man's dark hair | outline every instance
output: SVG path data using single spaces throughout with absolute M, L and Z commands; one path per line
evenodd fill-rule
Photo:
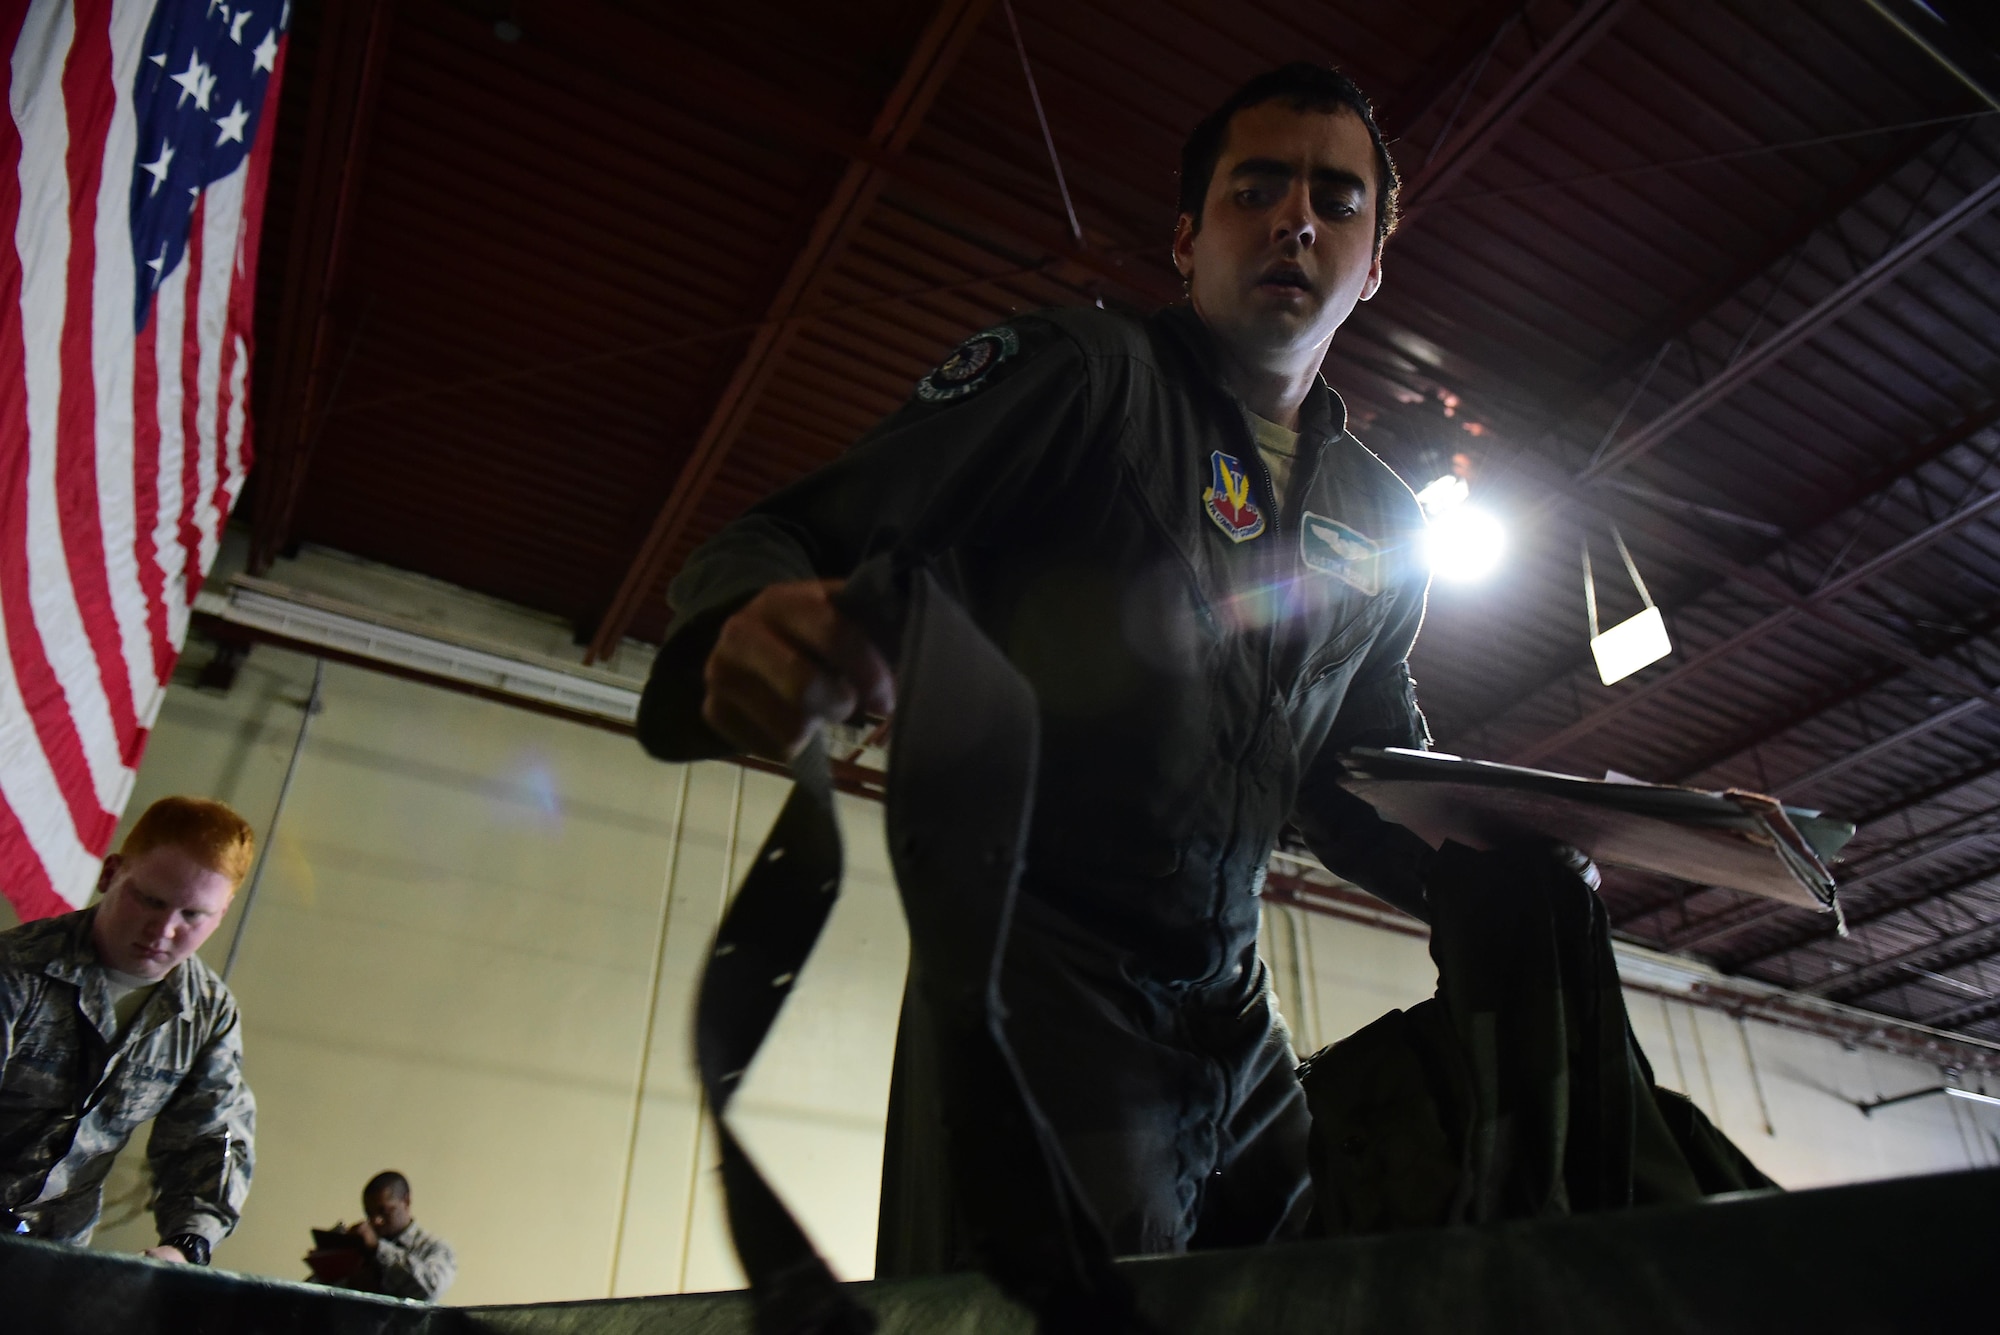
M 362 1193 L 364 1199 L 383 1191 L 393 1198 L 408 1199 L 410 1194 L 409 1184 L 405 1176 L 399 1172 L 391 1170 L 379 1173 L 369 1180 Z
M 1334 113 L 1346 108 L 1358 116 L 1369 132 L 1374 148 L 1377 168 L 1376 231 L 1375 245 L 1378 252 L 1397 222 L 1398 174 L 1388 153 L 1369 100 L 1352 79 L 1335 68 L 1297 61 L 1259 75 L 1243 85 L 1192 130 L 1181 151 L 1179 211 L 1190 216 L 1197 231 L 1201 227 L 1205 198 L 1226 141 L 1229 123 L 1238 112 L 1276 100 L 1294 111 Z

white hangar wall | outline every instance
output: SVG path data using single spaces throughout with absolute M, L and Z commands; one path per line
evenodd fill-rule
M 221 1267 L 298 1278 L 310 1228 L 356 1218 L 360 1185 L 383 1167 L 409 1174 L 418 1218 L 454 1244 L 462 1264 L 453 1303 L 509 1302 L 730 1287 L 740 1283 L 713 1186 L 713 1134 L 704 1128 L 690 1068 L 690 1004 L 695 973 L 726 896 L 777 811 L 785 781 L 730 765 L 662 766 L 615 734 L 355 668 L 327 666 L 324 712 L 315 720 L 233 981 L 244 1011 L 249 1073 L 260 1104 L 256 1183 L 240 1230 L 216 1252 Z M 739 1106 L 746 1138 L 844 1277 L 870 1274 L 887 1077 L 906 949 L 874 804 L 843 798 L 851 870 L 839 908 Z M 1852 1102 L 1938 1083 L 1933 1066 L 1631 992 L 1632 1019 L 1663 1083 L 1683 1089 L 1770 1174 L 1792 1188 L 2000 1162 L 2000 1111 L 1934 1098 L 1863 1118 Z M 225 696 L 176 685 L 164 705 L 127 818 L 168 792 L 216 795 L 266 828 L 312 675 L 310 658 L 260 646 Z M 1435 976 L 1422 940 L 1355 923 L 1276 908 L 1265 946 L 1304 1050 L 1430 994 Z M 136 1145 L 116 1172 L 100 1248 L 134 1249 L 152 1242 Z M 234 918 L 204 951 L 221 967 Z

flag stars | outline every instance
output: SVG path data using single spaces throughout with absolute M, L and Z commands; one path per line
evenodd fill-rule
M 244 132 L 249 115 L 239 99 L 229 113 L 215 121 L 220 133 L 216 143 L 217 147 L 230 142 L 244 143 Z
M 282 59 L 291 6 L 288 0 L 176 0 L 172 9 L 185 17 L 135 51 L 137 77 L 132 87 L 138 151 L 127 149 L 132 264 L 139 327 L 146 325 L 150 304 L 187 255 L 191 225 L 210 187 L 243 167 L 259 127 L 259 108 Z
M 213 70 L 202 62 L 197 54 L 190 54 L 190 67 L 180 75 L 172 76 L 172 81 L 183 90 L 175 106 L 184 105 L 188 97 L 193 96 L 198 108 L 204 111 L 209 110 L 209 98 L 218 79 Z
M 160 155 L 154 162 L 141 164 L 141 168 L 154 178 L 148 194 L 156 194 L 168 175 L 175 150 L 171 144 L 163 142 L 160 151 Z

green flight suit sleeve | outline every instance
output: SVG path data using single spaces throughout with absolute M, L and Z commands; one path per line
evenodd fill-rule
M 921 382 L 919 395 L 868 433 L 841 458 L 792 484 L 726 526 L 692 556 L 668 591 L 675 615 L 639 706 L 638 737 L 650 753 L 663 760 L 684 761 L 725 755 L 732 749 L 701 720 L 704 665 L 724 621 L 765 587 L 785 581 L 844 578 L 870 557 L 896 550 L 933 558 L 952 548 L 973 548 L 1031 519 L 1037 505 L 1054 499 L 1074 476 L 1097 413 L 1087 359 L 1073 339 L 1050 322 L 1028 316 L 1005 328 L 1017 346 L 973 382 L 945 383 L 943 367 Z M 926 401 L 925 389 L 956 394 L 942 401 Z
M 249 1191 L 254 1164 L 255 1100 L 244 1078 L 240 1017 L 232 1001 L 225 1009 L 194 1064 L 156 1118 L 146 1151 L 156 1186 L 155 1218 L 161 1238 L 194 1232 L 216 1245 L 234 1229 Z
M 1407 661 L 1424 617 L 1429 581 L 1429 569 L 1416 556 L 1423 517 L 1413 513 L 1414 526 L 1400 546 L 1402 555 L 1390 613 L 1349 687 L 1329 737 L 1302 780 L 1292 820 L 1321 862 L 1336 874 L 1411 915 L 1428 920 L 1422 872 L 1431 854 L 1430 847 L 1408 829 L 1382 819 L 1371 805 L 1339 785 L 1339 754 L 1357 746 L 1429 749 L 1431 740 Z

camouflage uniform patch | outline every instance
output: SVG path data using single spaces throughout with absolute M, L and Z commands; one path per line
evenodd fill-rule
M 168 973 L 120 1037 L 107 979 L 91 945 L 92 908 L 0 932 L 0 1205 L 27 1224 L 32 1236 L 79 1244 L 87 1242 L 100 1216 L 104 1178 L 139 1124 L 155 1120 L 147 1151 L 156 1187 L 155 1216 L 161 1238 L 193 1232 L 216 1244 L 236 1226 L 254 1166 L 255 1101 L 243 1077 L 239 1013 L 227 986 L 196 956 Z

